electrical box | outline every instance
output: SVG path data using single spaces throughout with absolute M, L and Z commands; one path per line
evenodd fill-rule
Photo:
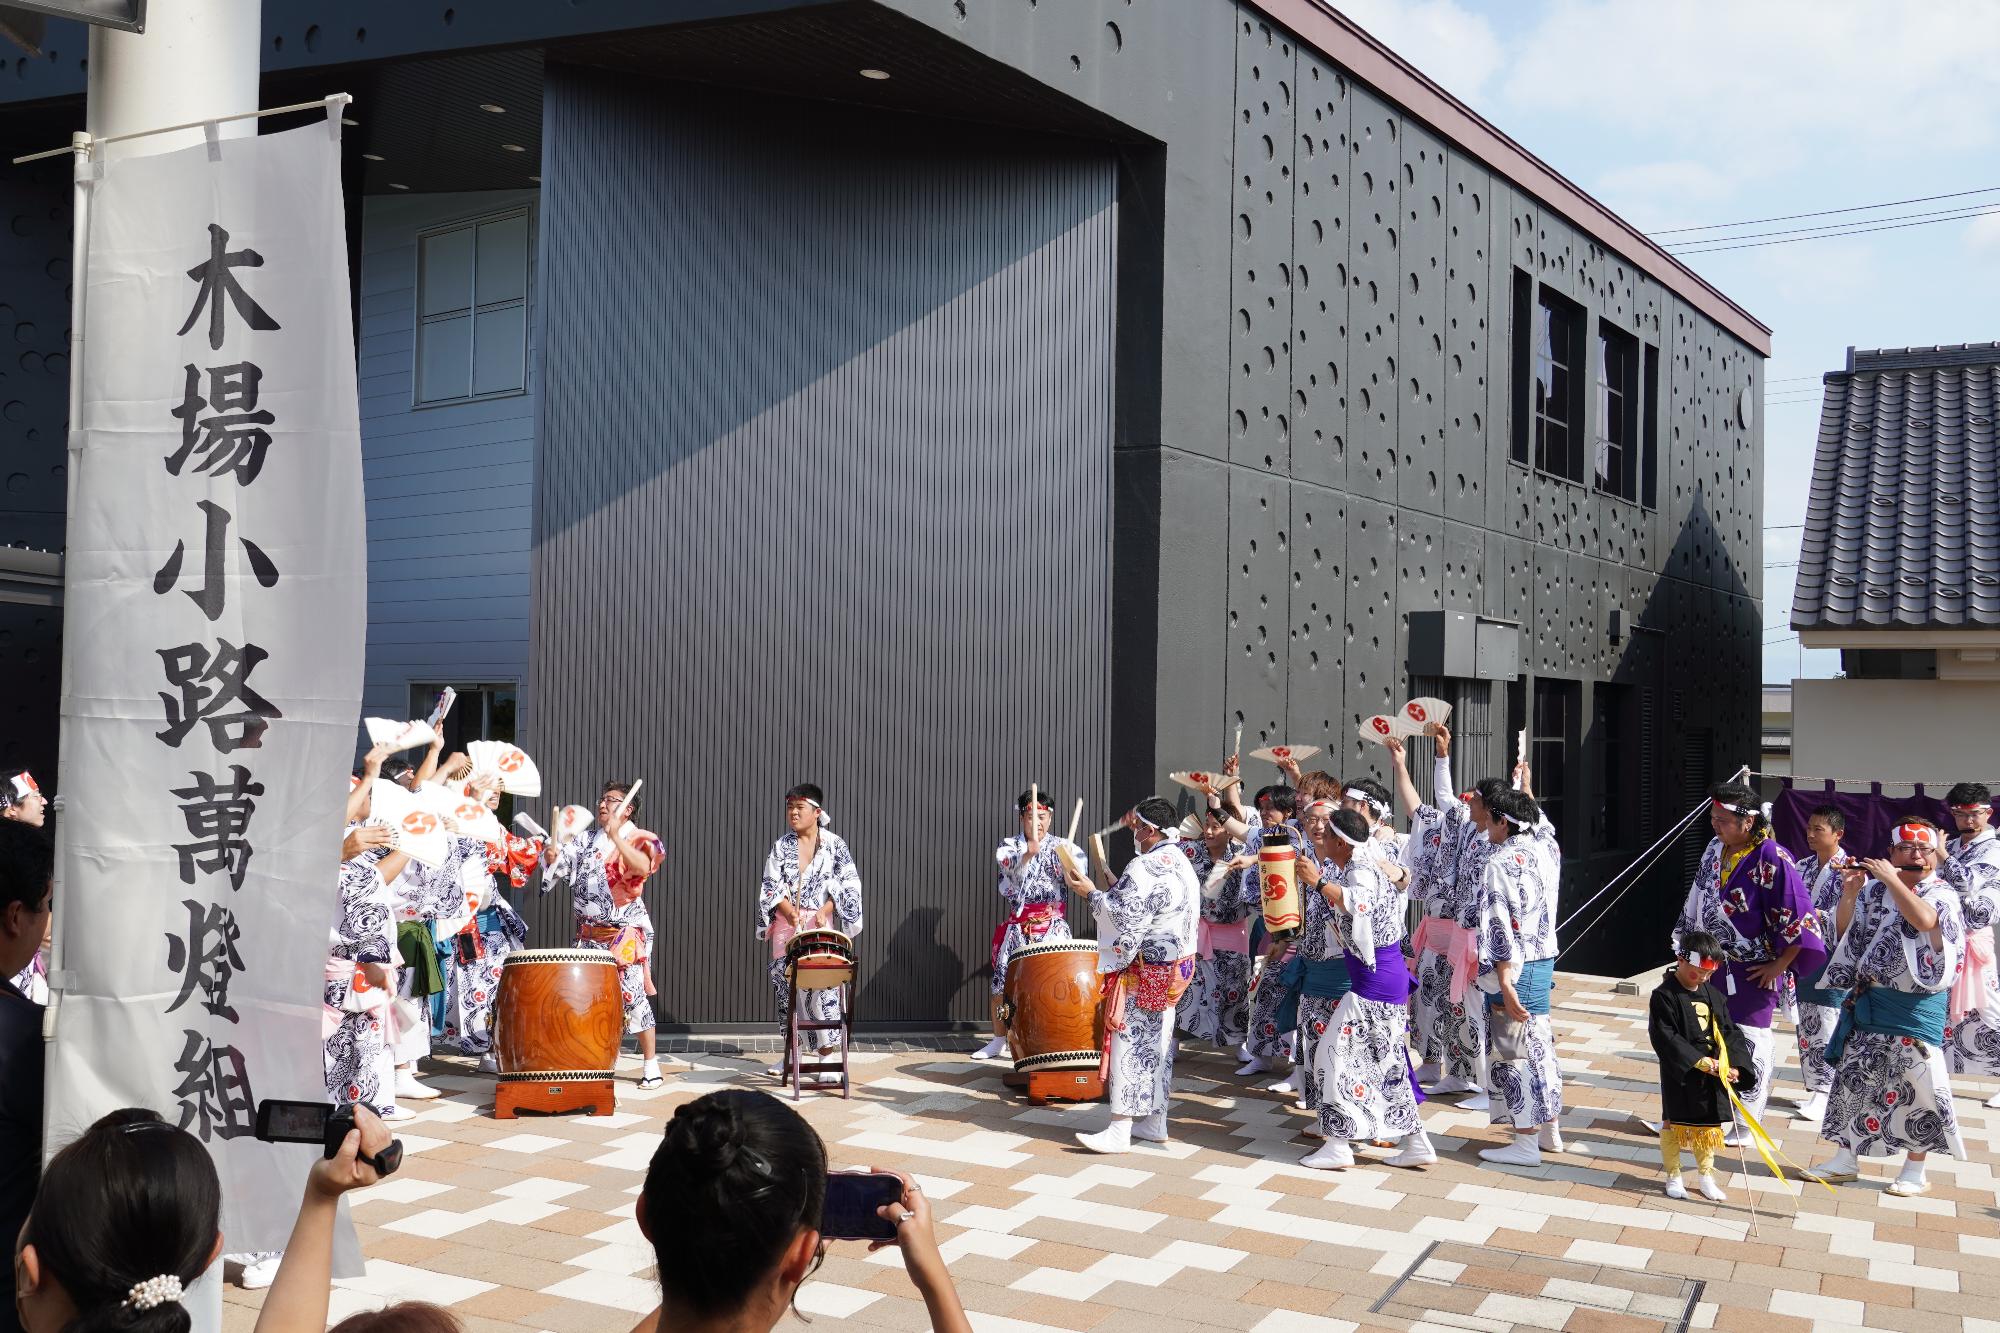
M 1511 622 L 1455 611 L 1408 612 L 1409 648 L 1408 668 L 1411 675 L 1488 680 L 1511 681 L 1518 677 L 1520 660 L 1519 626 Z

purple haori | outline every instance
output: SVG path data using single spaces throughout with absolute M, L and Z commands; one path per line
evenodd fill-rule
M 1816 978 L 1830 953 L 1819 930 L 1808 887 L 1794 863 L 1775 838 L 1766 838 L 1739 862 L 1721 888 L 1722 911 L 1741 938 L 1763 942 L 1773 960 L 1797 944 L 1801 947 L 1789 970 L 1799 979 Z M 1737 1024 L 1769 1029 L 1782 989 L 1763 986 L 1750 976 L 1749 969 L 1760 964 L 1730 959 L 1724 969 L 1723 987 L 1730 1016 Z
M 1401 944 L 1397 942 L 1376 948 L 1372 965 L 1363 961 L 1350 951 L 1343 951 L 1351 983 L 1351 993 L 1363 1000 L 1394 1005 L 1406 1005 L 1415 988 Z M 1409 1079 L 1416 1102 L 1420 1105 L 1428 1100 L 1417 1080 L 1406 1044 L 1405 1056 Z

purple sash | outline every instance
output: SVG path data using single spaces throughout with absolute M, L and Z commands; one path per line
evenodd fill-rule
M 1350 952 L 1345 953 L 1353 993 L 1363 999 L 1380 1003 L 1405 1004 L 1414 988 L 1400 943 L 1378 947 L 1371 965 Z
M 1351 993 L 1362 1000 L 1395 1005 L 1405 1005 L 1415 989 L 1400 943 L 1377 947 L 1372 967 L 1350 952 L 1345 953 L 1351 984 Z M 1406 1047 L 1405 1060 L 1412 1092 L 1418 1105 L 1428 1099 L 1418 1082 Z

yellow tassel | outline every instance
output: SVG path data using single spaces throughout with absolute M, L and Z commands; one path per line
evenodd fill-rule
M 1773 1138 L 1749 1112 L 1736 1093 L 1725 1042 L 1715 1016 L 1710 1014 L 1710 1030 L 1717 1049 L 1716 1063 L 1718 1075 L 1739 1120 L 1749 1132 L 1752 1144 L 1774 1177 L 1783 1180 L 1787 1178 L 1777 1162 L 1780 1158 L 1804 1179 L 1818 1183 L 1833 1197 L 1838 1197 L 1827 1183 L 1809 1174 L 1786 1157 Z

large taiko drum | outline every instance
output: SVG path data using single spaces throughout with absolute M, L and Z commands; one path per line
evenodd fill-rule
M 803 991 L 837 988 L 852 983 L 855 974 L 856 957 L 851 937 L 836 929 L 820 927 L 799 930 L 787 946 L 786 954 L 788 969 L 796 989 Z
M 520 1110 L 549 1112 L 587 1110 L 604 1116 L 614 1113 L 612 1081 L 620 1045 L 624 1017 L 617 965 L 610 953 L 593 949 L 516 950 L 503 961 L 494 1012 L 494 1048 L 499 1071 L 495 1116 L 508 1119 Z
M 1028 1086 L 1031 1099 L 1059 1096 L 1074 1100 L 1090 1100 L 1102 1095 L 1098 1071 L 1103 1034 L 1103 1023 L 1097 943 L 1091 941 L 1063 940 L 1026 945 L 1009 954 L 1002 1007 L 1015 1073 L 1007 1082 Z

